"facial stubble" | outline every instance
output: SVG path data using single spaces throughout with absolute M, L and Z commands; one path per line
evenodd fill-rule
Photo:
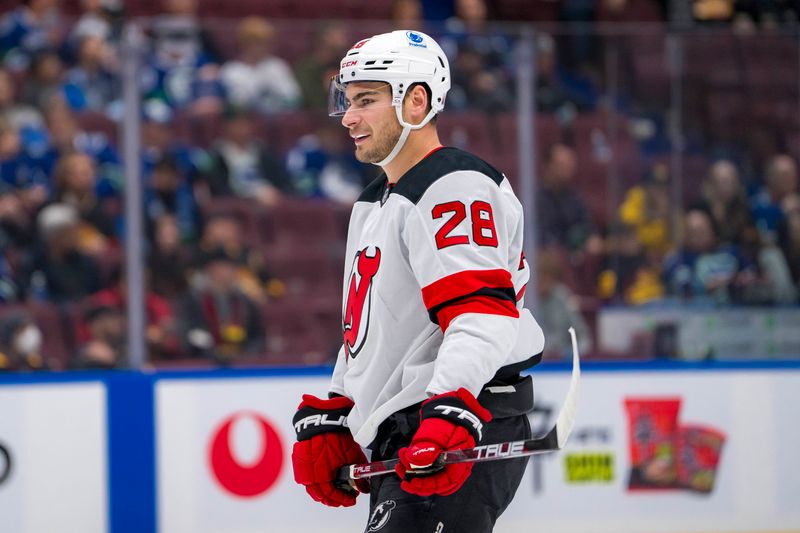
M 387 157 L 398 141 L 402 132 L 402 128 L 396 120 L 389 120 L 388 125 L 373 131 L 371 138 L 374 147 L 370 148 L 360 147 L 356 149 L 356 158 L 363 163 L 376 163 L 381 161 Z

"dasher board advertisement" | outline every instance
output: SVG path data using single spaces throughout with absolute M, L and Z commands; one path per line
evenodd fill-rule
M 495 532 L 619 533 L 800 532 L 800 515 L 793 495 L 800 494 L 800 431 L 792 425 L 794 405 L 800 405 L 800 371 L 728 371 L 712 372 L 586 372 L 582 377 L 577 421 L 565 450 L 532 459 L 513 503 L 497 523 Z M 290 457 L 294 436 L 291 420 L 302 393 L 326 394 L 328 377 L 259 378 L 202 380 L 159 380 L 156 385 L 158 523 L 160 533 L 341 532 L 364 531 L 367 521 L 367 497 L 360 497 L 356 508 L 332 509 L 313 502 L 293 480 Z M 541 434 L 552 426 L 569 383 L 568 373 L 534 372 L 537 406 L 531 417 L 532 427 Z
M 617 533 L 768 532 L 800 531 L 800 510 L 795 502 L 800 489 L 800 431 L 791 421 L 793 411 L 800 401 L 800 374 L 796 370 L 761 372 L 732 371 L 710 372 L 630 372 L 584 373 L 578 415 L 569 444 L 561 453 L 533 458 L 515 500 L 498 523 L 497 531 L 525 531 L 535 525 L 535 530 L 586 533 L 613 531 Z M 536 380 L 537 407 L 531 419 L 534 427 L 547 427 L 567 386 L 567 377 L 545 375 Z
M 367 511 L 365 498 L 355 509 L 333 509 L 313 502 L 292 478 L 291 451 L 295 438 L 292 419 L 303 392 L 325 396 L 329 378 L 306 378 L 260 378 L 208 380 L 159 380 L 155 386 L 157 439 L 157 496 L 159 533 L 199 533 L 330 532 L 350 532 L 363 529 Z
M 0 388 L 0 532 L 19 533 L 104 533 L 108 531 L 106 392 L 102 383 L 16 385 Z

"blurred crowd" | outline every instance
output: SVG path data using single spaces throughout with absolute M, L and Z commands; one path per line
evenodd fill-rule
M 325 300 L 318 315 L 333 314 L 328 338 L 315 347 L 319 362 L 331 357 L 336 347 L 341 265 L 304 273 L 300 261 L 337 260 L 341 251 L 305 241 L 310 232 L 343 239 L 347 209 L 377 170 L 358 164 L 338 123 L 324 121 L 327 82 L 355 37 L 347 23 L 326 19 L 309 26 L 306 50 L 290 59 L 280 56 L 280 22 L 254 14 L 211 27 L 194 0 L 165 0 L 147 21 L 143 71 L 140 76 L 146 265 L 146 337 L 151 361 L 208 360 L 223 364 L 289 348 L 273 339 L 273 317 L 286 316 L 293 295 L 304 301 Z M 561 128 L 541 149 L 537 206 L 537 315 L 547 331 L 566 331 L 565 325 L 576 324 L 587 349 L 591 347 L 591 315 L 601 305 L 641 305 L 673 301 L 709 305 L 797 305 L 800 288 L 800 196 L 796 155 L 778 141 L 754 158 L 740 146 L 705 151 L 702 179 L 686 180 L 676 196 L 675 179 L 663 158 L 665 108 L 659 116 L 632 92 L 611 100 L 601 67 L 604 52 L 620 42 L 588 33 L 538 33 L 536 39 L 536 108 Z M 127 285 L 124 269 L 123 166 L 115 131 L 122 118 L 121 41 L 126 4 L 118 0 L 82 0 L 77 16 L 63 16 L 58 0 L 28 0 L 5 12 L 0 20 L 0 369 L 111 368 L 125 365 Z M 506 18 L 513 1 L 456 0 L 440 22 L 429 19 L 442 5 L 418 0 L 396 0 L 387 3 L 385 28 L 417 28 L 435 35 L 451 59 L 453 85 L 447 101 L 448 111 L 512 117 L 515 109 L 516 34 L 495 19 Z M 580 176 L 589 153 L 594 163 L 607 165 L 615 147 L 600 127 L 590 127 L 582 139 L 570 128 L 585 116 L 604 116 L 618 112 L 629 126 L 638 156 L 645 153 L 645 170 L 624 183 L 617 205 L 607 206 Z M 665 26 L 673 3 L 639 0 L 565 1 L 527 3 L 520 15 L 535 21 L 545 14 L 562 25 L 643 20 Z M 684 5 L 693 24 L 725 21 L 739 28 L 797 26 L 797 2 L 695 2 Z M 469 147 L 462 128 L 445 134 L 445 142 Z M 557 354 L 567 347 L 567 339 L 553 333 L 548 349 Z M 43 357 L 57 343 L 69 351 L 63 358 Z M 272 143 L 281 125 L 298 133 Z

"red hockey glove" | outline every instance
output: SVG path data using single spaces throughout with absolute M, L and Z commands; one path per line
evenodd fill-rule
M 359 492 L 340 488 L 333 483 L 339 468 L 348 464 L 366 462 L 366 458 L 360 446 L 355 442 L 349 429 L 346 424 L 346 418 L 354 404 L 349 398 L 340 397 L 324 400 L 311 395 L 304 395 L 293 420 L 298 439 L 293 448 L 292 459 L 295 481 L 299 484 L 304 485 L 308 493 L 314 500 L 333 507 L 354 505 Z M 365 493 L 369 491 L 369 485 L 365 480 L 356 481 L 357 489 Z
M 395 469 L 402 480 L 401 488 L 410 493 L 425 496 L 436 494 L 445 496 L 456 492 L 463 484 L 471 472 L 474 463 L 464 463 L 447 465 L 442 469 L 430 469 L 437 457 L 444 451 L 475 447 L 482 437 L 484 425 L 492 419 L 491 414 L 483 408 L 468 390 L 461 388 L 456 392 L 450 392 L 432 397 L 424 402 L 421 409 L 421 423 L 411 442 L 410 446 L 399 451 L 399 462 Z

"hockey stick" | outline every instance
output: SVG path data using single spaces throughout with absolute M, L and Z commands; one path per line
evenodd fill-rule
M 543 437 L 534 439 L 514 441 L 479 446 L 469 449 L 455 450 L 442 453 L 428 472 L 437 470 L 448 464 L 468 462 L 480 462 L 516 458 L 556 451 L 564 448 L 573 426 L 577 409 L 580 369 L 579 353 L 574 328 L 570 327 L 569 332 L 571 336 L 573 355 L 571 380 L 565 400 L 554 427 Z M 337 473 L 337 486 L 344 487 L 350 485 L 353 480 L 393 473 L 399 459 L 393 459 L 362 464 L 344 465 Z

